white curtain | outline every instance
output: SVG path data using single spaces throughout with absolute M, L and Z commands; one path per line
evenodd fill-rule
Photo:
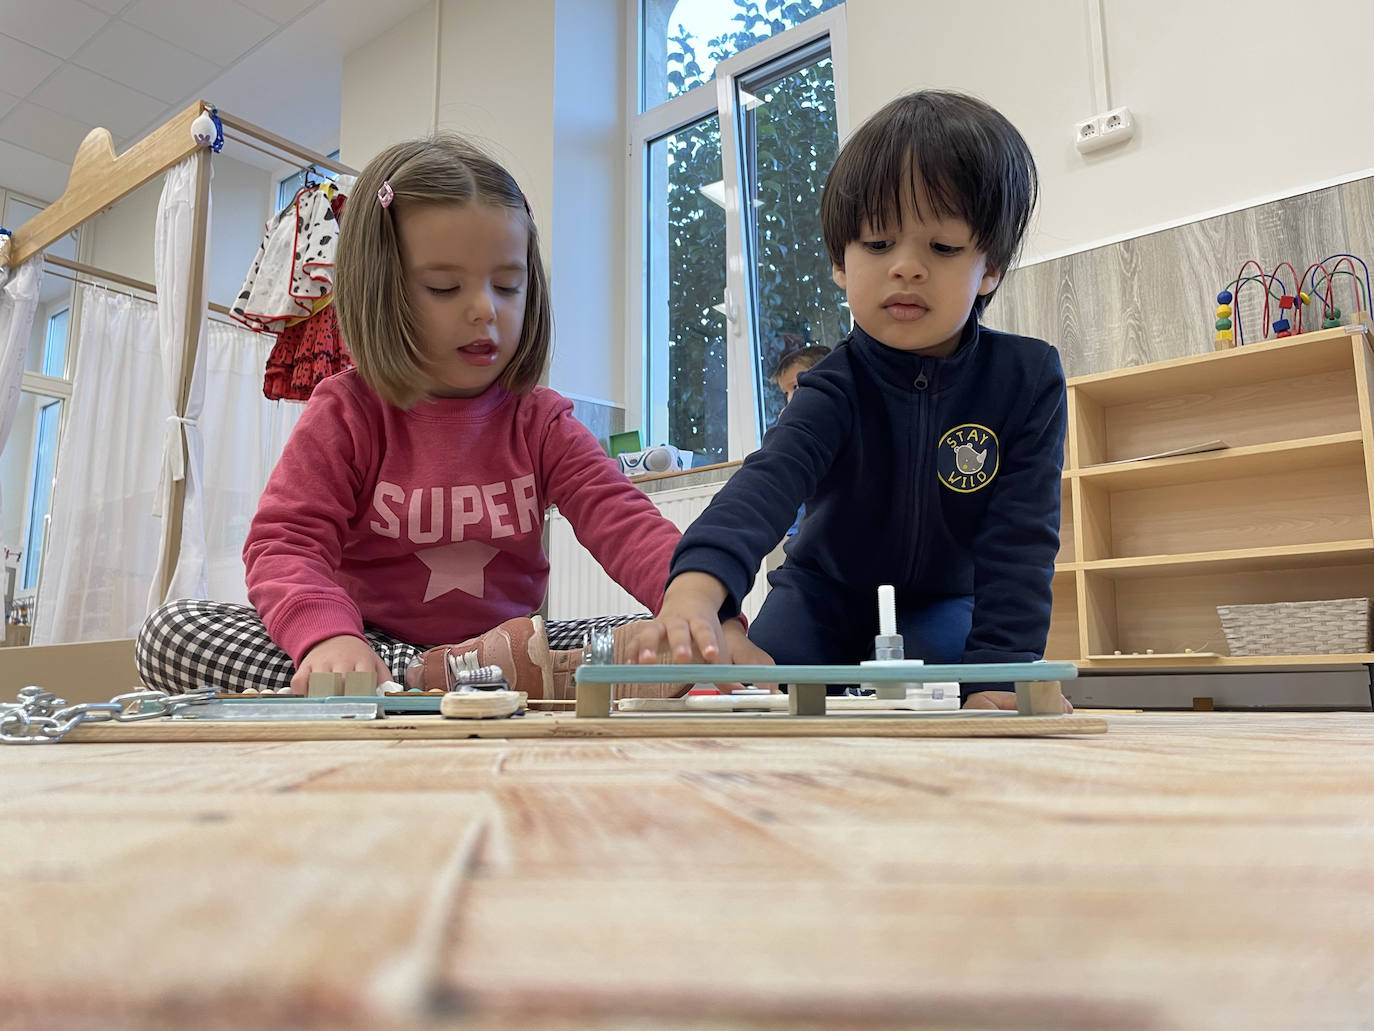
M 205 443 L 205 480 L 204 503 L 209 597 L 220 601 L 247 602 L 241 551 L 257 502 L 286 440 L 305 407 L 302 402 L 270 401 L 262 394 L 264 367 L 276 337 L 212 321 L 208 327 L 205 377 L 208 387 L 201 421 Z
M 12 271 L 0 292 L 0 453 L 4 449 L 20 402 L 21 388 L 32 324 L 41 289 L 43 274 L 43 257 L 39 253 Z
M 181 514 L 180 547 L 165 596 L 159 587 L 166 571 L 156 567 L 150 586 L 149 611 L 168 599 L 207 597 L 209 592 L 204 505 L 204 440 L 200 424 L 205 398 L 204 372 L 206 295 L 203 286 L 199 297 L 189 297 L 188 270 L 204 264 L 206 253 L 194 254 L 196 173 L 205 155 L 200 154 L 187 158 L 166 173 L 155 226 L 155 275 L 158 297 L 158 325 L 162 363 L 164 433 L 161 448 L 161 475 L 157 486 L 155 514 L 163 517 L 162 535 L 167 535 L 174 480 L 185 480 L 184 502 Z M 185 328 L 193 313 L 201 322 L 202 329 L 195 353 L 190 390 L 184 417 L 176 411 L 183 373 Z M 207 202 L 205 241 L 209 239 L 210 207 Z
M 50 531 L 33 639 L 35 644 L 132 637 L 149 611 L 148 598 L 159 558 L 161 521 L 152 515 L 153 499 L 158 490 L 165 425 L 160 387 L 162 367 L 156 305 L 92 287 L 81 287 L 81 322 L 71 409 L 60 448 Z M 204 543 L 209 598 L 246 602 L 241 550 L 258 498 L 288 436 L 305 405 L 267 400 L 262 393 L 263 368 L 275 338 L 211 321 L 204 338 L 205 405 L 201 420 L 205 442 L 204 524 L 208 531 Z
M 93 287 L 81 287 L 81 312 L 72 398 L 59 448 L 47 548 L 32 639 L 35 644 L 132 637 L 146 616 L 149 588 L 158 562 L 160 521 L 152 515 L 159 474 L 158 462 L 164 431 L 158 387 L 161 371 L 156 305 Z

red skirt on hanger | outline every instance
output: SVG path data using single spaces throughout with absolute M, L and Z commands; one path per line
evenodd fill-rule
M 282 330 L 277 336 L 277 342 L 267 360 L 264 378 L 264 395 L 269 399 L 308 401 L 315 386 L 326 377 L 351 368 L 353 363 L 340 331 L 332 302 L 312 316 Z

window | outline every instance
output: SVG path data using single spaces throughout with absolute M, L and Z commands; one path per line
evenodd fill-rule
M 630 297 L 630 321 L 644 342 L 640 374 L 646 442 L 675 444 L 711 461 L 739 458 L 756 448 L 763 428 L 775 418 L 783 399 L 769 379 L 781 354 L 805 343 L 836 344 L 850 327 L 842 290 L 834 285 L 820 230 L 819 198 L 843 129 L 836 93 L 843 83 L 843 12 L 833 0 L 752 3 L 747 0 L 642 0 L 640 96 L 662 100 L 635 117 L 631 162 L 634 211 L 630 282 L 645 284 Z
M 79 309 L 72 283 L 60 267 L 50 265 L 45 271 L 27 348 L 18 407 L 0 456 L 0 543 L 9 557 L 17 553 L 16 588 L 30 598 L 40 582 L 60 434 L 71 391 L 70 371 L 74 364 Z M 15 229 L 44 209 L 40 203 L 0 190 L 0 223 Z M 75 260 L 79 255 L 79 230 L 50 245 L 45 254 Z
M 298 192 L 309 182 L 318 182 L 323 179 L 334 181 L 338 178 L 335 172 L 325 169 L 310 168 L 301 169 L 279 181 L 277 191 L 277 211 L 284 209 L 292 202 Z M 336 150 L 326 156 L 333 160 L 339 159 L 340 151 Z
M 44 346 L 41 371 L 43 375 L 60 378 L 64 375 L 66 350 L 70 309 L 65 307 L 49 316 Z
M 34 435 L 34 471 L 31 480 L 27 520 L 28 526 L 22 557 L 23 567 L 20 587 L 26 591 L 37 587 L 44 540 L 51 499 L 58 433 L 62 401 L 42 399 Z

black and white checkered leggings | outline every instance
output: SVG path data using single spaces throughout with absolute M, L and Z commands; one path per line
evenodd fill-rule
M 250 687 L 259 690 L 287 686 L 297 667 L 290 657 L 272 641 L 255 609 L 250 606 L 203 600 L 184 599 L 166 604 L 148 617 L 136 638 L 136 663 L 145 686 L 175 694 L 207 686 L 223 692 L 240 693 Z M 607 629 L 647 617 L 643 614 L 544 622 L 551 650 L 581 649 L 587 631 Z M 399 682 L 404 682 L 405 669 L 419 654 L 433 645 L 419 645 L 400 640 L 368 626 L 364 637 Z

